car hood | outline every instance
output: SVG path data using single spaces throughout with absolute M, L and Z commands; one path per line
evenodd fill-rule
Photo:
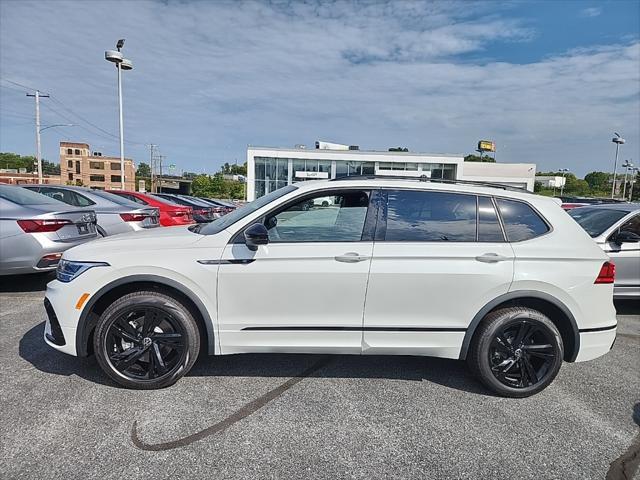
M 188 226 L 178 226 L 174 227 L 161 227 L 110 236 L 87 243 L 71 249 L 64 253 L 63 259 L 85 261 L 107 256 L 111 252 L 142 252 L 174 249 L 189 248 L 204 238 L 202 235 L 196 234 L 188 230 Z

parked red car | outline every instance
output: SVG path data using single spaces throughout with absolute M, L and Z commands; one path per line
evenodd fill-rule
M 109 190 L 109 193 L 116 194 L 134 202 L 158 208 L 160 212 L 160 225 L 165 226 L 186 225 L 195 223 L 192 213 L 192 208 L 160 200 L 159 198 L 139 192 L 116 190 Z

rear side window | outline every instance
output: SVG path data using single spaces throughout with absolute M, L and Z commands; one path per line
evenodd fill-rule
M 43 187 L 39 192 L 43 194 L 52 198 L 74 206 L 85 207 L 90 206 L 96 203 L 87 198 L 73 191 L 69 190 L 58 189 L 46 187 Z
M 476 242 L 476 196 L 472 195 L 442 192 L 418 191 L 398 191 L 388 191 L 388 202 L 385 241 L 405 241 L 428 242 L 438 241 L 471 242 Z
M 496 210 L 492 200 L 488 197 L 479 196 L 478 199 L 478 242 L 504 242 L 504 236 L 501 228 Z
M 497 199 L 497 204 L 501 214 L 508 242 L 516 242 L 531 239 L 549 232 L 549 228 L 539 215 L 527 204 L 522 202 L 511 200 L 501 199 Z

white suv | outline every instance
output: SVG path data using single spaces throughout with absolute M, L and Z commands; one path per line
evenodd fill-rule
M 45 302 L 48 315 L 44 340 L 57 350 L 82 357 L 94 352 L 107 375 L 124 386 L 143 389 L 167 387 L 189 371 L 201 350 L 216 355 L 256 352 L 417 355 L 466 360 L 486 386 L 501 395 L 519 397 L 535 394 L 551 383 L 563 362 L 591 360 L 609 351 L 616 337 L 616 318 L 612 299 L 614 268 L 605 254 L 553 199 L 505 188 L 495 188 L 464 183 L 353 177 L 341 180 L 306 182 L 281 188 L 209 224 L 141 232 L 103 239 L 68 250 L 58 268 L 58 279 L 48 285 Z M 328 197 L 335 200 L 327 207 L 313 200 Z

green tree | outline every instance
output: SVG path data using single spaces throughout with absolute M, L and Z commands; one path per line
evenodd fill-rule
M 138 165 L 138 167 L 136 171 L 136 176 L 139 177 L 151 177 L 151 170 L 149 164 L 142 162 Z
M 588 184 L 591 190 L 595 192 L 605 192 L 611 188 L 609 182 L 610 178 L 610 174 L 603 172 L 598 171 L 594 171 L 587 174 L 584 178 Z
M 464 157 L 464 161 L 469 162 L 482 162 L 495 163 L 495 159 L 494 158 L 487 155 L 483 155 L 482 157 L 472 154 L 470 154 Z
M 36 160 L 34 156 L 22 156 L 18 154 L 7 152 L 2 152 L 0 155 L 0 168 L 7 169 L 18 169 L 25 168 L 28 173 L 32 173 L 36 171 Z M 42 158 L 42 170 L 45 175 L 60 175 L 60 165 L 57 163 L 50 162 Z
M 246 176 L 247 172 L 247 165 L 246 161 L 243 165 L 231 164 L 225 162 L 221 167 L 221 171 L 223 174 L 234 175 L 241 175 Z
M 408 148 L 406 147 L 392 147 L 387 150 L 390 152 L 409 152 Z

